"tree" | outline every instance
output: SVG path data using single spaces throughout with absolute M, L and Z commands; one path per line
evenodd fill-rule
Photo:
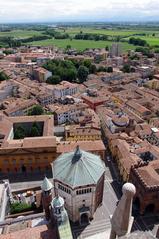
M 83 65 L 89 69 L 91 66 L 91 61 L 86 59 L 86 60 L 83 61 Z
M 109 47 L 107 45 L 105 48 L 106 51 L 109 51 Z
M 84 83 L 82 82 L 86 81 L 87 77 L 89 73 L 89 72 L 88 68 L 84 66 L 80 66 L 78 70 L 78 71 L 77 75 L 80 82 L 80 83 Z
M 111 66 L 107 68 L 107 72 L 110 73 L 114 72 L 113 71 L 113 66 L 112 68 Z
M 71 49 L 71 45 L 67 45 L 66 47 L 66 51 L 67 50 Z
M 35 105 L 32 109 L 31 108 L 28 113 L 29 117 L 31 115 L 42 115 L 44 112 L 43 108 L 39 105 Z
M 0 72 L 0 82 L 8 79 L 8 77 L 4 72 Z
M 49 77 L 46 82 L 46 83 L 51 84 L 55 85 L 53 84 L 59 84 L 61 80 L 59 75 L 54 75 L 50 77 Z
M 89 73 L 91 74 L 95 74 L 97 71 L 97 69 L 95 65 L 91 64 L 90 68 L 89 69 Z
M 30 137 L 36 137 L 40 136 L 40 133 L 37 127 L 36 126 L 32 126 L 30 133 Z
M 7 55 L 12 54 L 15 52 L 12 50 L 7 49 L 2 52 Z
M 107 72 L 107 68 L 103 66 L 101 66 L 98 68 L 98 72 Z
M 67 72 L 67 80 L 69 80 L 69 82 L 76 82 L 77 76 L 77 71 L 76 70 L 71 68 L 72 69 L 68 69 Z
M 131 72 L 131 68 L 129 64 L 125 64 L 122 69 L 123 72 L 126 73 L 130 73 Z
M 26 132 L 24 128 L 25 127 L 20 126 L 16 128 L 14 135 L 14 139 L 24 139 L 26 136 Z

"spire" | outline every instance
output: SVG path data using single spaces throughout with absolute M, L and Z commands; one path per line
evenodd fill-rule
M 82 153 L 79 147 L 79 145 L 77 145 L 75 152 L 72 159 L 72 163 L 75 163 L 79 161 L 82 155 Z
M 51 182 L 50 182 L 46 176 L 45 177 L 41 186 L 42 191 L 46 191 L 44 192 L 49 191 L 53 188 L 53 186 Z

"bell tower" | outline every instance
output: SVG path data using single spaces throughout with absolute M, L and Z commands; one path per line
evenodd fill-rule
M 51 182 L 50 182 L 46 176 L 45 177 L 44 179 L 41 187 L 42 191 L 42 204 L 45 212 L 46 220 L 49 220 L 50 218 L 50 207 L 52 200 L 52 192 L 53 186 Z

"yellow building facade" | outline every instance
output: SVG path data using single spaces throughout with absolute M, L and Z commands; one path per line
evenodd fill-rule
M 1 149 L 0 152 L 0 171 L 1 173 L 5 173 L 32 172 L 44 172 L 49 170 L 50 168 L 50 164 L 55 160 L 57 156 L 56 151 L 56 145 L 52 145 L 52 147 L 46 147 L 48 146 L 41 148 L 37 147 L 37 148 L 27 148 L 5 149 Z
M 100 129 L 97 129 L 89 127 L 68 127 L 70 126 L 66 127 L 65 132 L 65 140 L 68 141 L 92 141 L 101 140 L 101 133 Z

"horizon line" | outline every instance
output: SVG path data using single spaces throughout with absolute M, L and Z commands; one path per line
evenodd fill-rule
M 151 23 L 155 24 L 159 24 L 159 20 L 119 20 L 121 21 L 115 20 L 99 20 L 95 21 L 89 20 L 60 20 L 56 21 L 52 20 L 31 21 L 25 20 L 23 21 L 6 21 L 2 23 L 0 23 L 0 27 L 1 25 L 10 24 L 10 25 L 17 24 L 50 24 L 73 23 L 79 23 L 96 24 L 104 23 L 107 24 L 116 23 L 121 24 L 125 23 L 140 24 L 147 23 L 147 24 Z

